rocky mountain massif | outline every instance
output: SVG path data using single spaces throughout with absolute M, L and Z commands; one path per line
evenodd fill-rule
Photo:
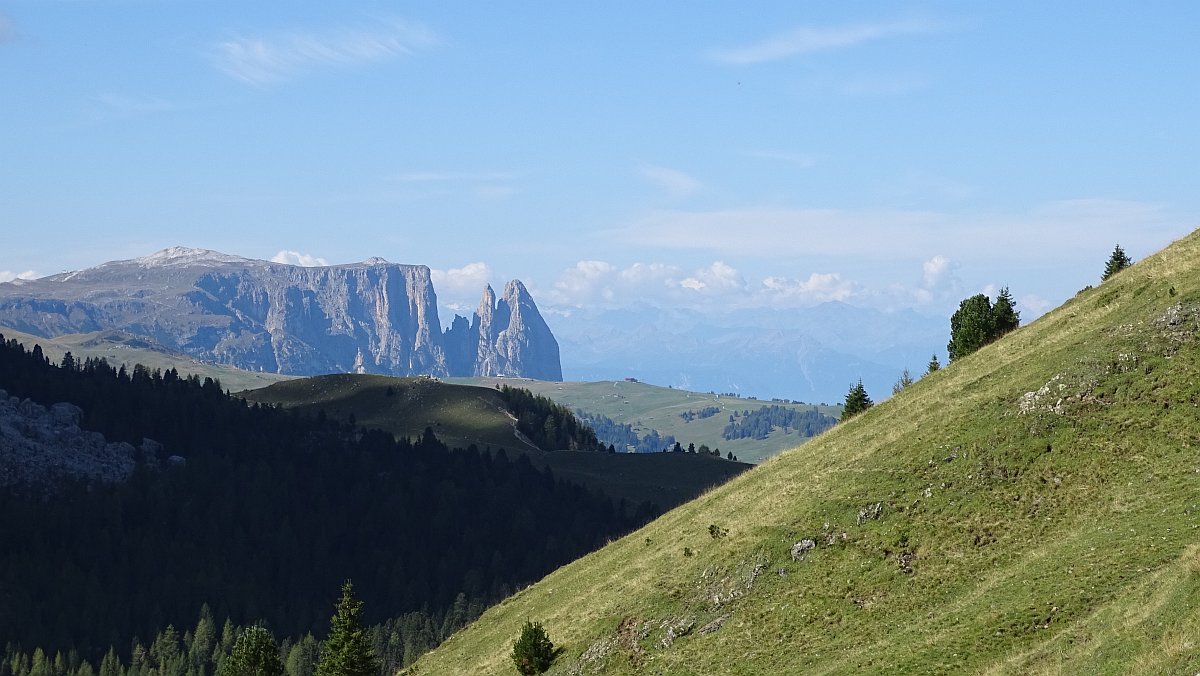
M 392 264 L 378 257 L 347 265 L 305 267 L 248 259 L 207 250 L 175 247 L 138 259 L 109 262 L 94 268 L 0 285 L 0 325 L 42 337 L 115 330 L 141 337 L 201 361 L 231 365 L 245 370 L 301 375 L 343 372 L 445 376 L 453 375 L 516 376 L 548 380 L 562 380 L 558 343 L 521 281 L 510 281 L 499 299 L 489 285 L 472 320 L 456 316 L 450 328 L 442 331 L 428 266 Z

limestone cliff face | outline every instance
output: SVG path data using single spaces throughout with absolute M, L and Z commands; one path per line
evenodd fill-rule
M 0 284 L 0 324 L 33 334 L 48 336 L 114 329 L 153 340 L 164 347 L 199 359 L 251 370 L 301 375 L 359 372 L 399 375 L 506 375 L 536 377 L 560 373 L 558 348 L 544 323 L 524 288 L 500 302 L 521 308 L 515 313 L 494 307 L 494 295 L 482 321 L 469 325 L 459 318 L 443 335 L 428 266 L 393 264 L 378 258 L 355 264 L 318 267 L 303 267 L 240 258 L 210 251 L 174 247 L 140 259 L 108 263 L 95 268 L 18 283 Z M 509 326 L 530 327 L 536 335 L 522 336 L 519 329 L 503 333 Z M 530 354 L 550 346 L 553 353 Z

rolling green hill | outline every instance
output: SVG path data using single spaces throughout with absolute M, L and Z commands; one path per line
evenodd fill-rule
M 332 374 L 277 383 L 265 388 L 239 393 L 243 398 L 313 413 L 323 410 L 331 417 L 347 421 L 352 414 L 360 426 L 388 431 L 398 437 L 418 439 L 427 427 L 432 428 L 437 438 L 452 447 L 505 448 L 511 451 L 538 450 L 531 442 L 518 436 L 512 416 L 508 414 L 499 393 L 490 389 L 449 385 L 427 377 L 394 377 L 378 375 Z
M 505 600 L 412 667 L 409 674 L 513 674 L 508 654 L 525 621 L 540 621 L 562 651 L 550 674 L 1031 673 L 1197 673 L 1200 663 L 1200 232 L 1075 297 L 1041 319 L 925 378 L 853 420 L 767 462 Z
M 194 374 L 202 378 L 209 377 L 220 381 L 223 388 L 232 391 L 238 391 L 262 387 L 295 377 L 277 374 L 246 371 L 227 366 L 201 362 L 184 355 L 172 352 L 147 340 L 113 331 L 58 336 L 54 338 L 39 337 L 2 327 L 1 331 L 8 337 L 19 341 L 27 346 L 40 345 L 45 355 L 57 363 L 68 350 L 81 361 L 88 358 L 103 358 L 116 368 L 124 364 L 129 371 L 138 363 L 152 370 L 156 369 L 164 371 L 174 368 L 183 376 Z
M 447 446 L 464 448 L 472 444 L 481 449 L 505 449 L 508 454 L 525 453 L 536 466 L 549 466 L 556 476 L 598 489 L 616 499 L 626 499 L 631 505 L 649 501 L 666 510 L 747 469 L 747 464 L 688 453 L 631 454 L 582 451 L 541 451 L 515 429 L 515 420 L 496 388 L 451 384 L 426 377 L 401 378 L 375 375 L 336 374 L 287 381 L 239 394 L 246 399 L 314 413 L 323 409 L 328 416 L 347 421 L 352 414 L 358 426 L 386 430 L 398 437 L 419 438 L 428 426 Z
M 808 439 L 792 430 L 774 429 L 766 439 L 722 439 L 722 432 L 734 411 L 754 411 L 765 406 L 776 405 L 797 411 L 814 410 L 837 418 L 840 414 L 841 406 L 798 404 L 693 392 L 629 381 L 571 382 L 549 382 L 526 379 L 458 378 L 448 382 L 493 387 L 504 384 L 522 387 L 572 408 L 606 416 L 616 422 L 632 425 L 639 435 L 652 428 L 664 435 L 672 435 L 685 445 L 689 443 L 702 444 L 735 454 L 743 462 L 758 463 Z M 687 421 L 679 415 L 689 411 L 698 412 L 710 407 L 721 409 L 716 415 Z

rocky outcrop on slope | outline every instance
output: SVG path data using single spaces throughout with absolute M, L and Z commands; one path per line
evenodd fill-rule
M 108 443 L 102 434 L 79 429 L 82 411 L 70 403 L 57 403 L 47 408 L 30 400 L 10 397 L 6 391 L 0 389 L 0 486 L 25 485 L 48 486 L 68 478 L 114 482 L 126 480 L 134 470 L 136 449 L 126 442 Z
M 0 324 L 39 336 L 118 330 L 201 360 L 249 370 L 300 375 L 353 372 L 395 375 L 503 375 L 561 380 L 558 346 L 524 286 L 514 279 L 497 305 L 490 287 L 473 323 L 459 318 L 443 334 L 428 266 L 392 264 L 378 257 L 347 265 L 305 267 L 247 259 L 205 250 L 173 247 L 142 258 L 107 263 L 91 269 L 0 285 Z

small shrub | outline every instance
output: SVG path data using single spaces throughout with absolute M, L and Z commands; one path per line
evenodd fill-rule
M 683 554 L 685 557 L 689 557 L 693 556 L 693 552 L 691 548 L 685 546 L 683 550 Z
M 524 626 L 519 637 L 513 646 L 511 657 L 519 673 L 528 676 L 542 673 L 548 670 L 556 655 L 556 652 L 541 623 L 527 621 Z
M 715 524 L 710 524 L 708 531 L 711 537 L 715 540 L 725 536 L 728 534 L 728 530 L 719 526 Z

